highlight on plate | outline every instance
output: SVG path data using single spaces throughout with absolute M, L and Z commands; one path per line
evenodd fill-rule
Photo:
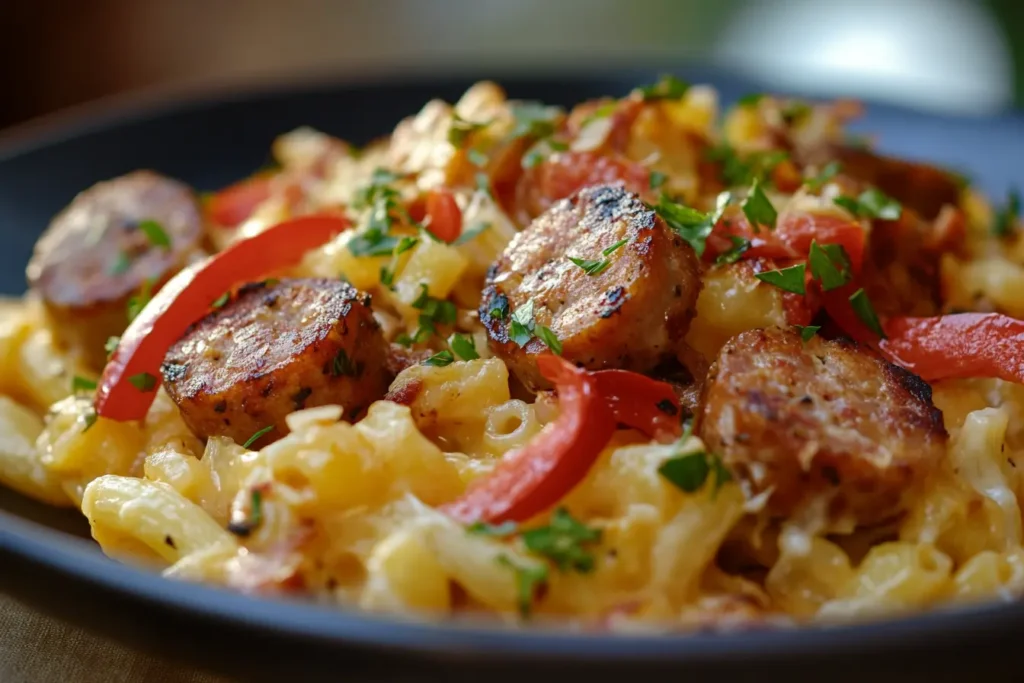
M 495 83 L 477 83 L 454 105 L 435 100 L 363 150 L 310 128 L 286 133 L 273 142 L 274 165 L 209 196 L 152 171 L 140 170 L 87 188 L 52 220 L 27 267 L 29 294 L 2 303 L 0 342 L 0 482 L 48 504 L 80 508 L 106 554 L 180 579 L 425 618 L 472 614 L 520 623 L 550 620 L 580 628 L 621 631 L 741 627 L 856 619 L 979 600 L 1014 600 L 1024 591 L 1020 495 L 1024 485 L 1024 248 L 1017 195 L 988 202 L 952 171 L 881 155 L 843 130 L 860 109 L 854 101 L 815 103 L 768 95 L 748 95 L 720 117 L 715 90 L 668 77 L 621 97 L 582 102 L 569 110 L 508 98 Z

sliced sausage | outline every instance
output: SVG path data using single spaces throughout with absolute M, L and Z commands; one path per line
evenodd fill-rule
M 106 360 L 104 345 L 107 337 L 121 333 L 127 324 L 126 306 L 130 297 L 147 286 L 155 289 L 198 253 L 203 235 L 200 209 L 193 191 L 184 184 L 149 171 L 138 171 L 96 185 L 78 195 L 51 223 L 37 243 L 26 273 L 30 286 L 39 291 L 55 323 L 55 329 L 62 343 L 81 352 L 90 364 L 101 368 Z
M 532 301 L 534 325 L 548 327 L 561 342 L 563 357 L 590 369 L 621 368 L 642 372 L 653 369 L 663 358 L 677 356 L 693 315 L 700 286 L 700 263 L 693 249 L 675 233 L 635 195 L 618 186 L 597 186 L 584 189 L 555 205 L 512 240 L 489 273 L 480 308 L 480 318 L 487 329 L 491 346 L 526 387 L 536 390 L 549 387 L 536 368 L 534 356 L 547 348 L 544 342 L 534 337 L 521 348 L 514 339 L 513 316 L 522 317 Z M 592 276 L 568 258 L 609 261 L 607 268 Z M 622 244 L 605 256 L 602 251 Z
M 242 444 L 260 429 L 274 428 L 253 445 L 258 448 L 288 433 L 285 417 L 296 410 L 329 404 L 343 405 L 345 419 L 353 420 L 364 413 L 369 404 L 385 395 L 392 377 L 388 370 L 388 348 L 370 307 L 370 298 L 341 281 L 322 279 L 295 279 L 272 284 L 260 283 L 244 287 L 233 300 L 195 324 L 168 352 L 161 370 L 167 391 L 179 407 L 184 420 L 198 437 L 227 436 Z
M 796 331 L 770 328 L 742 332 L 725 345 L 709 372 L 699 433 L 709 451 L 719 454 L 753 494 L 769 491 L 768 512 L 786 517 L 821 497 L 832 520 L 853 520 L 863 526 L 880 522 L 901 512 L 912 485 L 926 477 L 944 455 L 947 438 L 941 412 L 932 404 L 929 384 L 849 341 L 827 341 L 814 336 L 805 345 Z

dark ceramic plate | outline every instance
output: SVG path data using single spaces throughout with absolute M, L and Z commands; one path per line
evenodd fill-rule
M 85 537 L 88 529 L 78 513 L 51 509 L 0 490 L 0 587 L 23 601 L 149 650 L 248 678 L 275 680 L 345 680 L 360 674 L 380 679 L 467 680 L 592 675 L 671 676 L 673 680 L 900 680 L 974 680 L 985 670 L 1008 674 L 1016 669 L 1024 633 L 1024 604 L 1002 604 L 928 614 L 861 626 L 742 633 L 622 637 L 540 630 L 516 631 L 462 624 L 416 624 L 301 603 L 252 598 L 210 588 L 174 582 L 106 560 Z M 141 167 L 153 168 L 204 189 L 214 189 L 251 172 L 263 163 L 274 135 L 305 123 L 359 143 L 384 133 L 430 98 L 457 99 L 471 79 L 347 85 L 308 84 L 255 92 L 108 107 L 15 132 L 0 140 L 0 293 L 16 294 L 24 290 L 23 270 L 35 240 L 50 218 L 80 190 L 97 181 Z M 1024 120 L 1017 116 L 977 119 L 946 118 L 872 105 L 857 129 L 879 133 L 883 150 L 947 164 L 968 173 L 984 190 L 1001 196 L 1012 182 L 1020 182 L 1024 147 Z M 588 97 L 625 93 L 635 83 L 651 79 L 651 72 L 617 72 L 562 77 L 501 79 L 512 96 L 568 104 Z M 682 69 L 680 75 L 716 84 L 727 102 L 757 87 L 709 70 Z

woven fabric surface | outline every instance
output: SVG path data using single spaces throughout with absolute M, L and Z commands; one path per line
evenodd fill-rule
M 234 683 L 234 681 L 136 651 L 114 641 L 37 612 L 8 595 L 0 594 L 0 683 Z

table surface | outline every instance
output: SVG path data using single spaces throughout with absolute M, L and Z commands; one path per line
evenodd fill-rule
M 11 596 L 0 593 L 0 681 L 10 683 L 235 683 L 229 679 L 144 654 L 113 641 L 42 614 L 19 602 Z

